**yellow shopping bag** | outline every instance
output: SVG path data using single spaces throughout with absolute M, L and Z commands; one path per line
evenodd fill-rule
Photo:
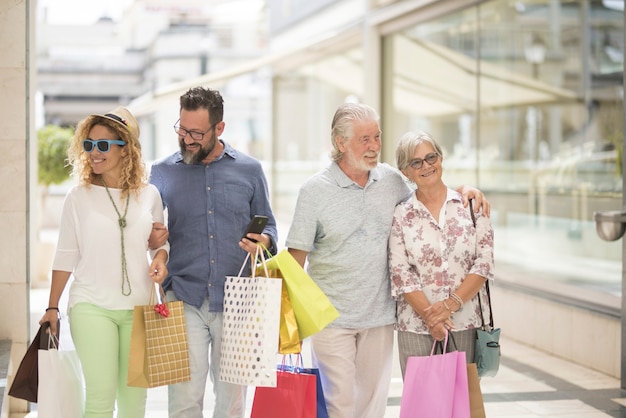
M 278 352 L 281 354 L 296 354 L 301 352 L 302 345 L 298 330 L 298 327 L 295 315 L 284 280 L 282 284 L 280 319 L 279 338 L 279 345 Z M 267 268 L 268 277 L 277 278 L 283 278 L 281 271 L 278 269 L 273 269 Z M 262 275 L 265 273 L 263 265 L 258 265 L 256 269 L 256 275 Z
M 320 331 L 339 316 L 338 312 L 326 296 L 319 287 L 286 249 L 283 249 L 275 256 L 266 261 L 267 268 L 272 270 L 279 269 L 287 289 L 296 319 L 300 338 L 302 340 Z

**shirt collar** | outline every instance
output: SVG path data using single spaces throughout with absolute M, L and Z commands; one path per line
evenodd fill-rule
M 336 162 L 333 162 L 329 168 L 331 175 L 340 187 L 346 188 L 352 185 L 358 185 L 346 175 Z M 368 181 L 365 187 L 373 182 L 380 180 L 381 174 L 378 163 L 377 166 L 369 171 L 369 176 Z M 357 186 L 361 187 L 360 185 Z
M 447 192 L 446 203 L 450 201 L 456 200 L 457 201 L 462 202 L 462 197 L 460 193 L 455 190 L 451 189 L 452 188 L 447 188 Z
M 444 205 L 451 201 L 455 201 L 462 202 L 462 195 L 458 192 L 448 187 L 447 188 L 447 193 L 446 200 L 444 204 Z M 421 205 L 418 200 L 415 192 L 413 192 L 411 198 L 412 204 L 415 208 L 417 204 Z

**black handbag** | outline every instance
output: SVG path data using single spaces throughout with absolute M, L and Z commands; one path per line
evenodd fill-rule
M 492 377 L 496 375 L 498 371 L 500 362 L 501 352 L 499 340 L 501 331 L 501 328 L 494 328 L 493 313 L 490 294 L 489 281 L 487 280 L 485 284 L 489 307 L 490 319 L 488 324 L 485 324 L 483 311 L 480 294 L 477 295 L 480 309 L 481 319 L 481 326 L 477 331 L 477 335 L 475 353 L 475 362 L 477 366 L 479 377 L 488 376 Z M 469 207 L 474 227 L 476 226 L 476 222 L 471 200 L 469 200 Z
M 48 345 L 47 330 L 50 324 L 49 322 L 44 322 L 40 327 L 36 335 L 27 350 L 18 368 L 9 391 L 9 395 L 13 397 L 22 399 L 36 403 L 38 390 L 38 349 L 48 350 Z M 57 327 L 57 337 L 58 339 L 60 325 L 58 322 Z

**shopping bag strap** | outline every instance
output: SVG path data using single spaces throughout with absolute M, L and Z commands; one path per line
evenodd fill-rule
M 38 340 L 38 349 L 46 350 L 51 347 L 48 340 L 44 336 L 52 334 L 50 328 L 51 322 L 47 321 L 41 324 L 40 328 L 38 332 L 38 336 L 32 341 Z M 60 331 L 61 323 L 60 319 L 57 319 L 57 330 L 54 336 L 58 341 L 60 337 Z
M 247 262 L 248 261 L 250 257 L 250 253 L 246 252 L 246 256 L 243 262 L 239 272 L 238 275 L 238 277 L 241 277 L 242 274 Z M 254 272 L 251 273 L 254 275 Z
M 48 333 L 47 348 L 48 349 L 54 349 L 58 350 L 59 348 L 60 342 L 59 344 L 59 339 L 56 335 L 52 333 Z
M 489 282 L 489 278 L 485 282 L 486 291 L 490 317 L 489 318 L 489 323 L 485 325 L 483 308 L 482 306 L 480 292 L 477 294 L 479 305 L 480 314 L 481 320 L 481 329 L 489 331 L 494 329 L 493 311 L 491 301 Z
M 262 248 L 262 250 L 267 258 L 268 259 L 272 258 L 273 256 L 271 252 L 269 250 L 262 242 L 258 242 L 257 245 L 258 246 Z
M 263 250 L 264 246 L 258 245 L 257 244 L 256 251 L 256 255 L 255 259 L 260 259 L 261 263 L 263 266 L 265 273 L 265 277 L 269 277 L 268 269 L 267 267 L 267 263 Z M 253 269 L 253 278 L 254 276 L 254 271 L 256 270 L 253 265 L 252 271 Z
M 284 354 L 282 360 L 281 364 L 284 366 L 288 366 L 293 368 L 295 371 L 295 369 L 304 368 L 304 364 L 302 355 L 301 353 L 297 353 L 295 354 Z M 295 363 L 293 357 L 293 356 L 295 356 Z
M 159 284 L 155 282 L 154 285 L 154 293 L 156 297 L 156 301 L 158 304 L 162 304 L 163 299 L 159 288 Z
M 152 288 L 151 287 L 150 297 L 148 303 L 149 305 L 158 304 L 156 303 L 160 304 L 165 303 L 166 299 L 165 292 L 161 284 L 154 282 L 154 284 Z
M 448 342 L 450 341 L 452 343 L 453 349 L 452 351 L 458 351 L 458 349 L 452 332 L 446 330 L 446 334 L 445 338 L 443 342 L 435 340 L 432 347 L 430 356 L 435 355 L 441 350 L 441 354 L 448 352 L 448 346 L 449 348 Z
M 297 353 L 295 354 L 284 354 L 281 362 L 278 369 L 282 371 L 286 371 L 294 373 L 303 373 L 305 369 L 303 358 L 301 353 Z M 295 356 L 295 363 L 294 360 L 292 356 Z
M 260 245 L 256 245 L 256 250 L 255 259 L 259 258 L 264 268 L 265 273 L 265 277 L 270 277 L 268 272 L 266 259 L 264 255 L 263 250 L 264 246 Z M 241 277 L 245 268 L 247 261 L 251 258 L 249 252 L 246 252 L 246 257 L 243 262 L 237 277 Z M 256 271 L 254 263 L 254 260 L 250 260 L 251 266 L 251 277 L 254 278 L 256 277 Z

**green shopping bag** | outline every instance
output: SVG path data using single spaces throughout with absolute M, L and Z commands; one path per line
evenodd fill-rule
M 299 335 L 302 340 L 320 331 L 339 316 L 338 312 L 326 296 L 319 287 L 286 249 L 282 249 L 276 256 L 269 258 L 266 262 L 268 269 L 280 269 L 283 279 L 288 291 L 298 326 Z

